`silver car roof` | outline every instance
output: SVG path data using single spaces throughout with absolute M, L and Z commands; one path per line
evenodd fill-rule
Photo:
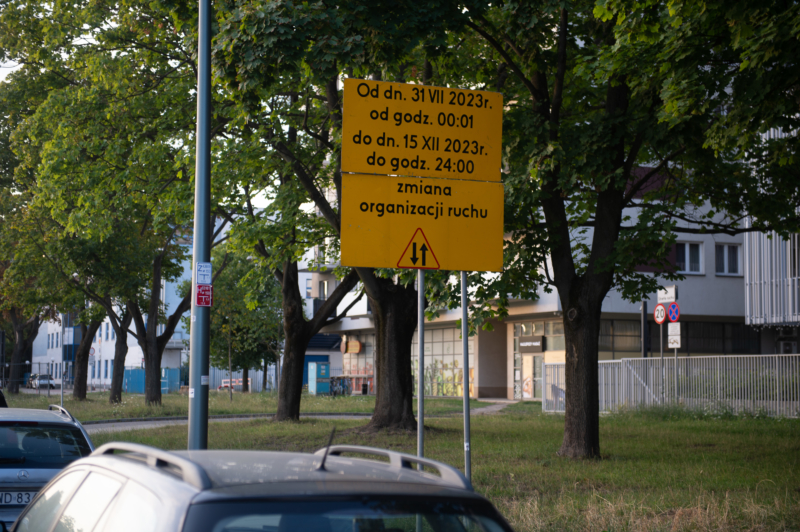
M 291 482 L 307 482 L 346 481 L 422 484 L 464 489 L 469 489 L 469 484 L 459 475 L 453 475 L 450 466 L 439 475 L 405 466 L 375 460 L 332 455 L 327 457 L 324 469 L 319 468 L 323 456 L 314 454 L 260 451 L 211 450 L 207 451 L 176 451 L 177 455 L 187 458 L 204 469 L 214 488 L 240 485 Z
M 147 446 L 123 442 L 112 442 L 102 446 L 83 462 L 107 463 L 113 461 L 138 462 L 141 466 L 170 473 L 185 483 L 201 491 L 240 486 L 283 486 L 286 493 L 292 492 L 292 485 L 304 485 L 303 491 L 311 484 L 319 483 L 388 485 L 425 486 L 472 492 L 472 485 L 457 469 L 440 462 L 387 450 L 357 446 L 337 445 L 321 449 L 314 454 L 260 451 L 213 450 L 169 452 Z M 421 465 L 434 473 L 414 469 L 413 465 Z M 114 457 L 114 451 L 122 451 L 130 454 Z M 345 453 L 356 453 L 362 457 L 341 456 Z M 379 456 L 388 462 L 363 457 Z
M 54 409 L 54 410 L 19 408 L 0 408 L 0 421 L 40 422 L 43 423 L 63 423 L 77 426 L 78 422 L 65 410 Z

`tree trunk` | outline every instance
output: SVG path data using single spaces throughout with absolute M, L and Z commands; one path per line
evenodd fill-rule
M 404 286 L 394 284 L 391 279 L 377 279 L 380 290 L 380 300 L 371 299 L 375 317 L 376 335 L 376 351 L 375 372 L 376 404 L 374 413 L 368 426 L 373 429 L 391 428 L 396 429 L 415 430 L 417 425 L 413 411 L 413 381 L 411 369 L 411 344 L 417 324 L 417 291 L 412 285 Z
M 136 330 L 137 341 L 143 352 L 145 367 L 145 404 L 150 405 L 161 405 L 161 364 L 163 352 L 169 339 L 171 338 L 182 315 L 191 308 L 191 292 L 185 296 L 177 306 L 174 312 L 167 318 L 162 334 L 158 335 L 158 317 L 161 307 L 161 262 L 163 257 L 159 256 L 153 262 L 153 270 L 146 323 L 138 301 L 130 298 L 126 303 L 127 311 L 131 313 Z M 224 265 L 220 268 L 215 275 L 219 274 Z
M 38 334 L 40 321 L 37 315 L 25 321 L 20 315 L 18 309 L 12 308 L 9 313 L 14 332 L 14 345 L 12 350 L 10 380 L 8 384 L 8 391 L 12 394 L 18 394 L 20 385 L 24 386 L 25 362 L 26 355 L 30 347 Z
M 279 421 L 292 420 L 298 420 L 299 418 L 302 389 L 303 372 L 305 364 L 305 353 L 310 337 L 303 329 L 307 328 L 292 326 L 290 320 L 285 319 L 285 334 L 284 355 L 279 386 L 278 408 L 275 419 Z
M 302 380 L 305 363 L 305 352 L 311 338 L 328 322 L 328 318 L 335 313 L 337 305 L 342 299 L 358 282 L 358 274 L 352 270 L 344 279 L 309 322 L 305 316 L 304 299 L 300 293 L 297 262 L 287 262 L 281 276 L 282 290 L 282 304 L 285 336 L 283 361 L 280 373 L 278 407 L 275 419 L 279 421 L 299 419 L 300 405 L 303 385 Z
M 26 344 L 18 341 L 16 341 L 12 350 L 11 363 L 11 372 L 10 379 L 8 383 L 8 391 L 12 394 L 18 394 L 20 385 L 25 386 L 24 380 L 25 368 L 25 354 L 27 350 Z M 20 334 L 15 331 L 15 337 L 19 338 Z
M 263 361 L 263 373 L 262 392 L 266 392 L 267 388 L 267 372 L 268 366 L 266 356 Z
M 114 404 L 121 402 L 121 394 L 123 389 L 125 360 L 128 352 L 128 331 L 132 318 L 131 313 L 126 311 L 119 326 L 115 330 L 116 337 L 115 344 L 114 367 L 113 366 L 112 380 L 109 399 L 109 403 Z
M 228 344 L 229 374 L 229 399 L 232 404 L 232 393 L 234 384 L 233 383 L 232 369 L 231 352 L 231 348 L 230 337 L 228 340 Z
M 249 369 L 248 367 L 244 367 L 242 371 L 242 380 L 243 382 L 242 387 L 242 391 L 243 393 L 247 393 L 250 391 L 249 386 L 248 377 L 249 379 Z
M 161 354 L 154 349 L 145 353 L 145 403 L 148 405 L 160 405 L 162 400 L 161 385 Z
M 602 301 L 591 304 L 585 301 L 569 307 L 563 318 L 566 345 L 565 386 L 565 426 L 564 439 L 558 454 L 570 458 L 595 458 L 600 456 L 599 437 L 598 351 L 601 309 Z
M 73 398 L 80 400 L 85 400 L 87 392 L 88 370 L 88 364 L 89 352 L 92 346 L 97 330 L 102 326 L 102 321 L 91 321 L 88 326 L 83 325 L 81 342 L 75 352 L 74 359 L 74 377 Z

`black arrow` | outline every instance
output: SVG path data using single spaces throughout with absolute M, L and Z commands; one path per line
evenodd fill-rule
M 420 249 L 422 253 L 422 266 L 425 266 L 426 264 L 426 252 L 428 249 L 425 244 L 423 244 Z
M 411 260 L 413 265 L 415 265 L 418 259 L 417 254 L 417 244 L 413 242 L 412 255 Z M 424 264 L 424 258 L 423 260 L 423 266 Z

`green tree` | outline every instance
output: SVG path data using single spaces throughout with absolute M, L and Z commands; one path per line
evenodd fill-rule
M 247 382 L 249 369 L 276 362 L 283 331 L 280 287 L 274 277 L 256 275 L 256 263 L 245 254 L 231 253 L 227 246 L 219 246 L 212 254 L 212 263 L 227 265 L 218 269 L 225 270 L 215 279 L 210 321 L 210 361 L 212 366 L 219 368 L 228 368 L 230 372 L 243 370 L 243 391 L 249 391 Z M 187 281 L 180 287 L 184 294 L 191 291 L 191 282 Z M 184 318 L 185 327 L 189 327 L 189 320 Z
M 301 189 L 308 201 L 313 203 L 331 236 L 328 258 L 336 259 L 340 226 L 338 206 L 341 195 L 340 135 L 342 103 L 338 83 L 343 75 L 369 75 L 404 80 L 411 71 L 411 58 L 423 40 L 443 44 L 449 5 L 434 3 L 423 9 L 411 2 L 351 2 L 335 6 L 322 3 L 266 2 L 236 0 L 216 4 L 219 32 L 213 43 L 216 76 L 242 105 L 242 112 L 262 143 L 283 162 L 282 185 L 291 190 Z M 416 325 L 417 298 L 411 274 L 357 267 L 356 272 L 371 303 L 376 322 L 377 341 L 376 376 L 376 408 L 370 424 L 374 428 L 396 427 L 414 430 L 416 425 L 412 409 L 411 341 Z M 287 337 L 281 398 L 297 396 L 298 400 L 279 407 L 279 416 L 296 417 L 299 413 L 299 391 L 302 375 L 302 358 L 291 354 L 305 348 L 312 329 L 320 322 L 315 315 L 311 327 L 303 321 L 295 267 L 284 268 L 284 300 L 292 300 L 292 308 L 284 308 Z M 270 114 L 258 112 L 266 104 Z M 337 302 L 326 301 L 334 310 Z
M 799 182 L 790 180 L 782 173 L 770 174 L 765 188 L 765 175 L 722 144 L 717 151 L 704 143 L 706 133 L 724 122 L 724 108 L 691 104 L 677 121 L 663 120 L 670 107 L 669 90 L 680 96 L 680 88 L 670 86 L 676 65 L 663 60 L 665 40 L 620 39 L 617 31 L 630 12 L 616 19 L 596 2 L 544 2 L 467 5 L 453 11 L 465 29 L 434 63 L 443 82 L 459 86 L 478 86 L 502 91 L 505 100 L 504 127 L 507 244 L 505 273 L 496 277 L 471 276 L 478 288 L 476 316 L 506 315 L 510 297 L 535 298 L 538 290 L 556 288 L 562 308 L 566 347 L 566 409 L 564 438 L 559 454 L 570 457 L 600 456 L 597 359 L 600 315 L 603 300 L 612 288 L 632 302 L 652 293 L 664 279 L 679 279 L 665 259 L 678 233 L 727 233 L 771 229 L 786 231 L 797 227 L 797 217 L 784 198 L 797 198 Z M 665 5 L 654 14 L 656 28 L 674 37 L 674 57 L 694 56 L 697 76 L 713 87 L 716 82 L 708 54 L 716 54 L 714 39 L 688 47 L 668 20 L 669 12 Z M 638 271 L 642 264 L 662 269 L 656 276 Z M 643 8 L 629 19 L 640 20 L 647 10 Z M 746 215 L 753 216 L 751 226 L 742 223 Z M 699 31 L 692 39 L 707 39 Z M 786 196 L 777 196 L 776 184 Z M 715 89 L 726 90 L 725 81 Z
M 35 207 L 47 212 L 61 232 L 59 236 L 64 242 L 77 237 L 90 253 L 86 258 L 102 260 L 106 274 L 125 261 L 108 261 L 105 252 L 117 245 L 132 251 L 135 259 L 100 283 L 99 278 L 81 277 L 81 289 L 108 312 L 122 342 L 126 337 L 122 325 L 132 323 L 145 358 L 147 403 L 160 403 L 160 363 L 163 350 L 181 316 L 190 308 L 188 296 L 173 309 L 165 309 L 161 302 L 162 281 L 178 279 L 189 252 L 193 189 L 192 177 L 195 104 L 193 98 L 196 76 L 190 45 L 167 13 L 154 6 L 130 2 L 111 4 L 84 3 L 51 5 L 23 0 L 7 3 L 0 18 L 2 55 L 24 64 L 27 70 L 40 79 L 56 78 L 63 82 L 38 103 L 13 132 L 15 156 L 20 160 L 15 174 L 27 173 L 36 185 L 32 190 Z M 225 192 L 226 179 L 216 179 L 215 197 Z M 221 114 L 215 125 L 217 135 L 226 121 Z M 80 272 L 90 274 L 90 268 L 79 268 Z M 100 290 L 113 284 L 120 281 L 113 289 Z

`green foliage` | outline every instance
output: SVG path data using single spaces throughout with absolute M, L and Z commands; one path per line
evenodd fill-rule
M 213 367 L 228 369 L 230 360 L 234 372 L 246 368 L 262 367 L 264 359 L 269 364 L 276 361 L 281 348 L 283 330 L 280 287 L 275 279 L 269 276 L 258 276 L 253 273 L 257 266 L 247 255 L 231 253 L 226 245 L 215 248 L 212 254 L 212 263 L 215 269 L 224 268 L 214 281 L 213 304 L 210 315 L 210 362 Z M 180 288 L 183 296 L 191 289 L 191 282 L 186 280 Z M 184 326 L 188 331 L 191 325 L 188 317 L 183 317 Z

